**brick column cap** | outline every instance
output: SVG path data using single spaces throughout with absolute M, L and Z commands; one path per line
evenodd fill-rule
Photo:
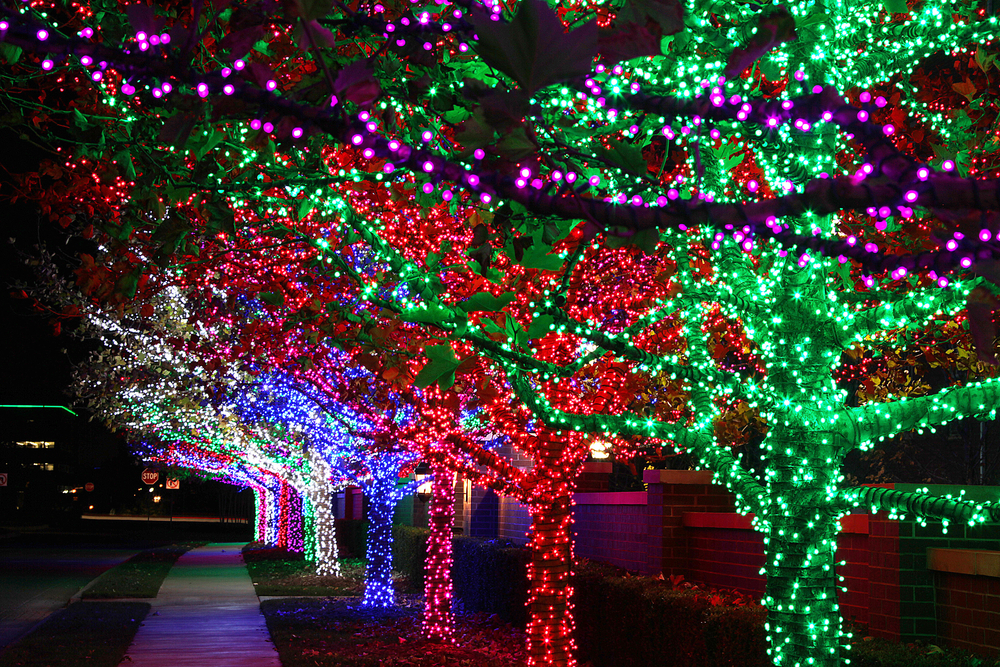
M 653 469 L 643 471 L 643 482 L 649 484 L 681 484 L 704 485 L 713 483 L 713 472 L 708 470 L 697 471 L 695 470 L 659 470 Z

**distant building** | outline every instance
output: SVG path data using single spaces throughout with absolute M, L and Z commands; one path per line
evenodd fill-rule
M 61 406 L 0 406 L 0 523 L 47 523 L 77 516 L 91 507 L 109 504 L 110 483 L 102 467 L 116 451 L 114 440 L 105 430 Z

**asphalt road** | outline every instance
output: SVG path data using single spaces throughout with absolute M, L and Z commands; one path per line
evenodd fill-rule
M 52 612 L 63 607 L 76 592 L 104 571 L 134 555 L 139 550 L 133 549 L 81 544 L 54 545 L 25 543 L 17 538 L 0 541 L 0 649 L 24 634 Z

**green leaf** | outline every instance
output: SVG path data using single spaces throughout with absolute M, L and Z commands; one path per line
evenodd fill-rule
M 90 124 L 85 116 L 77 108 L 73 108 L 73 116 L 74 124 L 78 129 L 85 130 L 89 128 Z
M 122 171 L 124 176 L 130 180 L 135 180 L 136 174 L 129 150 L 124 150 L 116 154 L 115 159 Z
M 778 81 L 782 76 L 782 67 L 771 58 L 764 58 L 759 61 L 760 70 L 769 81 Z
M 564 259 L 557 255 L 550 255 L 552 247 L 537 242 L 525 250 L 522 258 L 519 264 L 525 268 L 554 271 L 560 269 L 564 263 Z
M 806 17 L 797 19 L 796 24 L 797 27 L 807 27 L 818 24 L 822 24 L 830 22 L 830 17 L 827 13 L 817 12 Z
M 259 295 L 262 301 L 269 304 L 277 306 L 283 306 L 285 302 L 285 298 L 283 292 L 261 292 Z
M 301 200 L 297 212 L 297 218 L 300 220 L 309 214 L 313 209 L 313 202 L 311 197 L 307 196 Z
M 446 122 L 453 124 L 460 123 L 471 116 L 471 112 L 462 107 L 455 107 L 441 115 Z
M 605 239 L 604 246 L 611 249 L 634 245 L 648 254 L 652 254 L 655 250 L 660 240 L 660 233 L 658 229 L 654 228 L 638 230 L 630 236 L 618 236 L 608 235 Z
M 16 64 L 19 60 L 22 54 L 22 49 L 19 47 L 11 44 L 0 42 L 0 55 L 7 64 Z
M 221 131 L 216 131 L 206 137 L 203 144 L 197 149 L 196 154 L 197 159 L 201 159 L 225 138 L 225 133 Z
M 482 318 L 480 321 L 481 326 L 485 329 L 490 333 L 494 333 L 507 334 L 506 330 L 498 325 L 492 318 Z
M 477 7 L 472 11 L 472 20 L 479 38 L 475 49 L 485 62 L 515 80 L 526 92 L 531 93 L 545 86 L 589 74 L 597 48 L 597 23 L 593 21 L 567 34 L 555 12 L 540 0 L 524 0 L 510 22 L 491 21 L 489 12 Z
M 139 266 L 119 278 L 115 286 L 115 292 L 128 298 L 133 298 L 136 294 L 139 279 L 142 273 L 143 267 Z
M 607 146 L 597 142 L 594 147 L 595 154 L 627 171 L 637 175 L 644 175 L 648 170 L 647 163 L 639 147 L 633 144 L 614 139 L 610 139 Z
M 324 17 L 331 11 L 333 4 L 333 0 L 296 0 L 294 7 L 294 14 L 306 21 L 309 21 Z
M 421 369 L 414 381 L 414 385 L 420 388 L 425 388 L 437 382 L 442 389 L 449 389 L 455 382 L 454 372 L 462 362 L 456 358 L 453 350 L 449 344 L 441 344 L 425 348 L 424 352 L 430 361 Z
M 501 156 L 513 161 L 520 160 L 532 154 L 538 149 L 538 145 L 529 137 L 524 127 L 518 127 L 510 132 L 504 133 L 500 141 L 496 144 L 495 149 Z
M 481 292 L 457 304 L 456 307 L 468 312 L 479 311 L 496 312 L 500 311 L 516 298 L 514 292 L 507 292 L 499 296 L 495 296 L 487 292 Z
M 448 313 L 437 307 L 427 308 L 415 308 L 404 311 L 401 316 L 405 321 L 426 323 L 438 325 L 446 321 L 450 317 Z
M 546 335 L 550 331 L 549 327 L 554 322 L 554 318 L 550 315 L 544 314 L 534 318 L 527 330 L 527 339 L 533 339 L 540 338 Z
M 905 0 L 882 0 L 882 4 L 888 13 L 908 13 L 909 9 Z

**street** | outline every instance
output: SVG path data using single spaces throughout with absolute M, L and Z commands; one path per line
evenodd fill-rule
M 84 543 L 59 545 L 18 537 L 0 542 L 0 649 L 15 640 L 52 612 L 64 606 L 73 594 L 103 572 L 137 553 L 137 549 L 107 547 Z

